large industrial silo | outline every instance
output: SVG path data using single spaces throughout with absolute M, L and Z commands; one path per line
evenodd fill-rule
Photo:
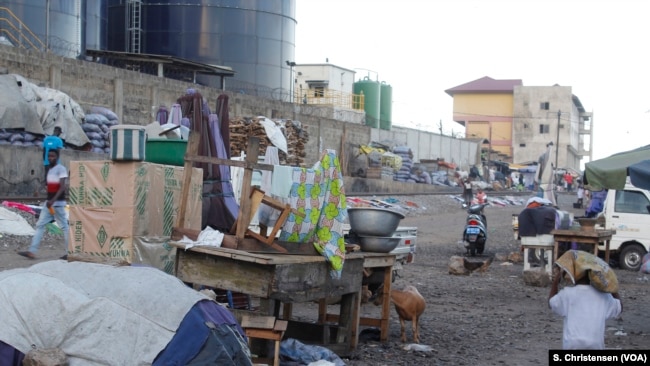
M 108 29 L 108 5 L 107 0 L 85 0 L 85 4 L 86 24 L 84 28 L 85 30 L 85 49 L 102 50 L 106 50 L 108 41 L 107 33 Z
M 228 79 L 226 86 L 228 90 L 288 101 L 290 86 L 293 80 L 291 67 L 287 63 L 295 62 L 295 0 L 273 0 L 255 1 L 233 0 L 196 0 L 174 1 L 148 0 L 137 1 L 121 0 L 109 0 L 109 36 L 108 49 L 114 51 L 168 55 L 203 63 L 232 67 L 236 74 L 233 79 Z M 198 82 L 218 87 L 218 80 L 203 76 Z
M 20 22 L 16 22 L 12 15 L 6 14 L 7 23 L 2 25 L 9 40 L 16 46 L 21 45 L 31 49 L 35 48 L 42 51 L 49 49 L 54 53 L 66 57 L 77 57 L 82 53 L 85 43 L 82 27 L 85 22 L 85 11 L 86 1 L 76 0 L 57 1 L 53 0 L 1 0 L 0 6 L 8 8 L 11 12 Z M 26 30 L 20 23 L 26 26 Z

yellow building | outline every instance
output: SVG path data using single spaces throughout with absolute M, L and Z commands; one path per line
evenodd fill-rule
M 500 160 L 506 162 L 512 162 L 513 154 L 513 135 L 514 87 L 523 85 L 520 79 L 506 80 L 495 80 L 487 76 L 446 90 L 447 94 L 453 97 L 453 120 L 465 127 L 466 132 L 465 136 L 469 139 L 478 138 L 484 140 L 483 149 L 485 153 L 483 159 Z

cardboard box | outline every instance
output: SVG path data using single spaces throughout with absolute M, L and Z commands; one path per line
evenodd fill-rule
M 114 258 L 123 258 L 132 264 L 134 253 L 133 246 L 134 241 L 141 237 L 167 237 L 171 235 L 172 229 L 177 224 L 184 173 L 184 167 L 164 165 L 146 162 L 83 161 L 72 161 L 70 165 L 70 252 L 75 253 L 86 253 Z M 198 168 L 193 168 L 187 205 L 184 227 L 197 230 L 201 230 L 202 214 L 202 199 L 203 171 Z
M 96 256 L 124 259 L 131 264 L 133 253 L 133 236 L 128 214 L 128 209 L 102 208 L 71 206 L 69 216 L 70 240 L 68 249 L 70 253 L 84 253 Z

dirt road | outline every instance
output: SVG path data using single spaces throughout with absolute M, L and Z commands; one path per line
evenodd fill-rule
M 400 327 L 396 311 L 391 310 L 390 338 L 387 344 L 364 340 L 349 361 L 349 365 L 400 365 L 415 364 L 440 365 L 548 365 L 548 349 L 561 349 L 562 319 L 552 314 L 547 304 L 549 287 L 534 287 L 525 284 L 522 277 L 523 265 L 495 260 L 485 274 L 474 273 L 469 276 L 456 276 L 448 274 L 448 265 L 451 255 L 461 255 L 465 252 L 458 244 L 466 214 L 454 200 L 446 196 L 414 196 L 409 199 L 427 208 L 402 220 L 402 226 L 418 226 L 418 246 L 415 264 L 407 265 L 393 285 L 398 288 L 410 284 L 416 286 L 427 301 L 427 307 L 421 319 L 420 337 L 421 344 L 433 347 L 433 352 L 408 352 L 402 349 L 404 345 L 399 341 Z M 648 317 L 647 305 L 650 300 L 650 275 L 616 269 L 624 308 L 621 318 L 607 322 L 606 347 L 617 349 L 650 349 L 650 323 Z M 486 207 L 489 235 L 484 256 L 504 255 L 520 250 L 519 242 L 513 238 L 512 215 L 520 213 L 524 206 Z M 585 214 L 571 207 L 576 195 L 559 194 L 560 209 L 579 215 Z M 375 305 L 367 304 L 362 307 L 365 314 L 377 314 Z M 411 334 L 408 325 L 407 336 Z
M 418 227 L 418 245 L 415 263 L 406 266 L 394 283 L 397 288 L 410 284 L 416 286 L 427 301 L 427 307 L 420 321 L 420 343 L 432 347 L 432 352 L 405 351 L 399 339 L 400 328 L 397 315 L 392 308 L 389 341 L 383 344 L 371 339 L 377 334 L 371 329 L 363 327 L 359 346 L 345 362 L 349 365 L 543 365 L 548 364 L 548 349 L 561 349 L 562 319 L 553 315 L 547 306 L 548 288 L 528 286 L 522 279 L 523 265 L 495 260 L 486 273 L 458 276 L 448 274 L 448 263 L 451 256 L 465 253 L 458 243 L 466 214 L 459 202 L 448 196 L 428 196 L 396 197 L 401 201 L 411 201 L 419 205 L 400 224 Z M 620 319 L 607 321 L 606 347 L 616 349 L 650 349 L 650 325 L 647 306 L 650 302 L 650 275 L 615 269 L 619 281 L 624 310 Z M 519 242 L 514 239 L 511 225 L 512 215 L 520 212 L 524 206 L 486 207 L 489 229 L 489 237 L 484 256 L 498 256 L 519 251 Z M 38 260 L 34 261 L 18 256 L 15 251 L 27 249 L 30 238 L 5 236 L 0 241 L 0 270 L 29 266 L 41 260 L 53 260 L 62 255 L 62 237 L 46 235 Z M 560 194 L 560 208 L 581 215 L 581 211 L 572 209 L 575 195 Z M 377 316 L 379 308 L 370 303 L 362 306 L 362 315 Z M 407 337 L 412 335 L 409 324 Z

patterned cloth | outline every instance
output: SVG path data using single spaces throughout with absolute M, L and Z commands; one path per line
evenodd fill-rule
M 343 232 L 343 227 L 347 214 L 347 209 L 343 178 L 341 173 L 340 162 L 334 150 L 326 150 L 319 161 L 311 168 L 293 168 L 293 180 L 289 200 L 291 207 L 304 214 L 304 218 L 291 213 L 284 225 L 280 237 L 281 241 L 304 243 L 312 243 L 317 251 L 327 259 L 331 268 L 330 275 L 334 278 L 340 278 L 345 258 L 345 244 Z

